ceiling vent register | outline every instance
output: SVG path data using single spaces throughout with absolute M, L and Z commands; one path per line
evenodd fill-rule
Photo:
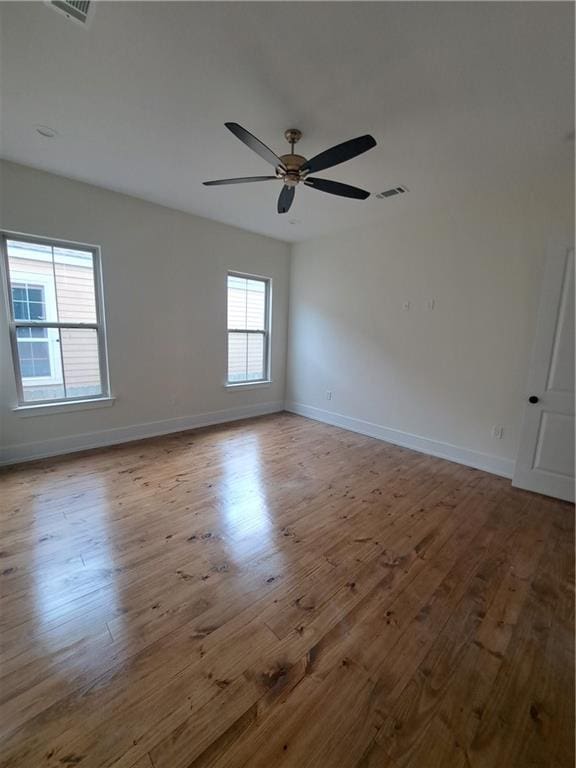
M 407 187 L 403 186 L 399 186 L 386 190 L 376 195 L 377 199 L 383 199 L 387 198 L 406 193 L 408 191 Z
M 48 5 L 59 12 L 63 14 L 69 19 L 81 24 L 86 25 L 89 20 L 89 14 L 94 0 L 49 0 Z

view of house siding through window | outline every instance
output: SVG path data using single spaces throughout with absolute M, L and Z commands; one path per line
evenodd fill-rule
M 229 274 L 227 295 L 228 313 L 228 383 L 236 383 L 266 380 L 268 373 L 267 369 L 268 351 L 268 327 L 269 281 L 260 279 Z
M 97 325 L 96 292 L 93 256 L 92 252 L 30 242 L 6 239 L 8 261 L 9 287 L 16 330 L 16 341 L 23 401 L 49 401 L 98 396 L 102 394 L 102 387 L 97 328 L 65 327 L 80 324 Z M 42 327 L 42 322 L 59 325 L 57 327 Z M 30 327 L 24 324 L 30 320 Z

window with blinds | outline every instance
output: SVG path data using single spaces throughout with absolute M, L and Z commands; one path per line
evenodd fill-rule
M 260 278 L 229 273 L 227 284 L 228 371 L 227 379 L 229 384 L 264 381 L 268 379 L 270 286 L 269 280 Z

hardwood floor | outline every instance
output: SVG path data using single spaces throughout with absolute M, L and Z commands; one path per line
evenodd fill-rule
M 288 414 L 282 414 L 13 468 L 0 475 L 3 535 L 0 555 L 2 768 L 277 768 L 573 768 L 573 736 L 574 522 L 572 505 L 511 488 L 510 481 Z

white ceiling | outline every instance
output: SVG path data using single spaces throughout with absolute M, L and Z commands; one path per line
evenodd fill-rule
M 233 3 L 99 2 L 88 29 L 77 26 L 42 3 L 2 3 L 2 154 L 5 158 L 72 177 L 285 240 L 300 240 L 376 220 L 448 186 L 456 190 L 477 180 L 537 176 L 572 128 L 573 10 L 572 3 L 353 3 Z M 363 187 L 374 193 L 401 183 L 411 191 L 401 199 L 352 201 L 300 187 L 289 215 L 275 213 L 279 182 L 206 188 L 203 179 L 268 174 L 272 168 L 225 130 L 224 121 L 237 121 L 279 153 L 285 151 L 283 130 L 297 126 L 305 134 L 297 149 L 308 158 L 339 142 L 366 133 L 374 134 L 379 146 L 364 155 L 318 175 Z M 55 139 L 41 138 L 33 128 L 41 123 L 59 131 Z

